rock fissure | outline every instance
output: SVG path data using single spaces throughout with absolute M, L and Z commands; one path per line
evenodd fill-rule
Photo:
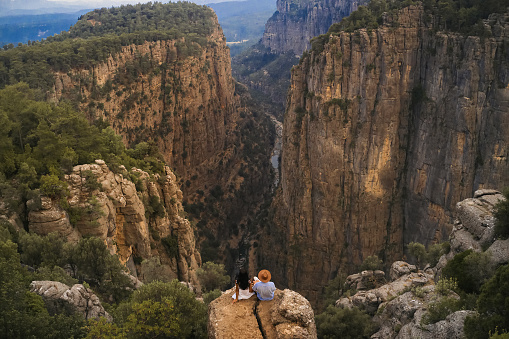
M 253 306 L 253 313 L 256 318 L 260 332 L 263 338 L 263 339 L 267 339 L 265 331 L 264 331 L 262 319 L 260 317 L 258 313 L 258 307 L 260 303 L 260 300 L 256 300 L 256 301 Z

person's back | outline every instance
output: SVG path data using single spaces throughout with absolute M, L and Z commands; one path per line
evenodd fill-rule
M 274 297 L 274 293 L 276 289 L 275 284 L 270 281 L 271 275 L 268 270 L 262 270 L 258 275 L 258 279 L 261 281 L 256 282 L 252 288 L 252 290 L 256 292 L 258 299 L 263 300 L 272 300 Z

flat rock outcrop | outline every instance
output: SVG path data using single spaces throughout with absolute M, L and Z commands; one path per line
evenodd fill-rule
M 220 297 L 210 303 L 209 308 L 209 316 L 208 331 L 210 339 L 257 338 L 289 338 L 317 338 L 314 314 L 310 304 L 302 295 L 290 290 L 276 290 L 274 299 L 270 301 L 260 301 L 254 296 L 247 300 L 241 300 L 236 303 L 232 304 L 232 296 L 235 292 L 233 288 L 225 292 Z
M 56 310 L 70 306 L 73 311 L 83 315 L 85 319 L 96 319 L 102 317 L 106 318 L 108 321 L 112 321 L 112 317 L 104 309 L 98 297 L 89 289 L 80 284 L 76 284 L 71 287 L 59 282 L 51 281 L 33 281 L 30 286 L 31 292 L 41 295 L 47 304 L 51 304 L 51 308 Z

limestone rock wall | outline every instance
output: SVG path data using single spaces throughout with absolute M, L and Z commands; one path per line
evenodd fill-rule
M 207 176 L 208 168 L 217 166 L 218 156 L 232 141 L 228 139 L 239 118 L 238 103 L 234 98 L 234 84 L 231 75 L 230 57 L 223 33 L 215 18 L 216 27 L 203 45 L 185 40 L 163 40 L 125 46 L 120 52 L 110 56 L 105 62 L 99 63 L 87 69 L 74 69 L 67 73 L 55 73 L 56 82 L 53 92 L 52 101 L 68 99 L 81 101 L 80 109 L 88 114 L 91 121 L 101 118 L 110 123 L 116 132 L 121 135 L 127 145 L 150 140 L 156 142 L 168 165 L 186 178 L 198 173 L 202 177 Z M 198 50 L 194 54 L 189 49 Z M 187 44 L 188 48 L 181 47 Z
M 304 51 L 310 47 L 309 40 L 314 37 L 327 32 L 332 23 L 339 22 L 344 17 L 349 16 L 351 12 L 355 11 L 359 5 L 365 4 L 369 1 L 361 0 L 308 0 L 304 1 L 286 0 L 277 0 L 277 10 L 272 17 L 268 20 L 262 40 L 262 44 L 275 52 L 279 53 L 291 51 L 300 56 Z
M 367 256 L 375 254 L 389 262 L 401 257 L 405 243 L 416 241 L 426 244 L 447 237 L 452 227 L 452 213 L 457 202 L 473 195 L 475 190 L 486 187 L 503 187 L 509 185 L 507 153 L 509 122 L 505 118 L 509 112 L 509 78 L 506 47 L 509 34 L 506 16 L 491 16 L 486 25 L 494 37 L 484 39 L 434 32 L 432 23 L 425 22 L 422 7 L 410 6 L 399 12 L 398 25 L 384 25 L 370 32 L 364 30 L 332 36 L 322 52 L 312 54 L 293 70 L 284 127 L 280 192 L 274 204 L 276 210 L 274 234 L 279 234 L 277 241 L 267 245 L 267 252 L 271 253 L 264 264 L 274 264 L 273 275 L 303 294 L 313 302 L 321 292 L 322 286 L 340 270 L 345 271 L 361 263 Z M 279 245 L 280 251 L 268 251 Z
M 111 252 L 117 254 L 121 262 L 131 268 L 132 273 L 137 274 L 132 268 L 134 257 L 146 259 L 159 256 L 163 268 L 171 275 L 168 279 L 174 278 L 197 285 L 196 270 L 201 264 L 201 258 L 196 246 L 193 227 L 188 220 L 183 217 L 182 194 L 177 185 L 176 178 L 169 168 L 166 168 L 166 175 L 162 176 L 157 174 L 152 176 L 134 167 L 129 174 L 123 167 L 121 173 L 113 173 L 101 159 L 94 164 L 75 166 L 71 174 L 64 176 L 70 193 L 67 199 L 68 208 L 62 209 L 62 203 L 43 196 L 41 210 L 34 210 L 29 213 L 29 230 L 38 234 L 45 235 L 55 231 L 74 243 L 84 236 L 96 236 L 104 240 Z M 162 208 L 163 214 L 146 213 L 149 206 Z M 164 239 L 172 239 L 175 248 L 165 249 Z M 100 183 L 97 189 L 88 181 Z M 132 175 L 136 179 L 138 187 L 130 179 Z

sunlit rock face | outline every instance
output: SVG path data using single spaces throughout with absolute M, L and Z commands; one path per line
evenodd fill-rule
M 275 226 L 271 231 L 273 240 L 264 241 L 266 257 L 264 264 L 276 266 L 273 275 L 307 297 L 312 303 L 317 300 L 326 282 L 340 270 L 348 270 L 360 264 L 368 256 L 375 254 L 389 262 L 401 258 L 405 244 L 415 240 L 428 245 L 432 241 L 447 238 L 452 228 L 452 213 L 457 202 L 472 196 L 475 190 L 487 187 L 506 187 L 509 183 L 507 159 L 509 98 L 509 76 L 503 42 L 509 34 L 505 16 L 493 15 L 486 22 L 494 37 L 483 39 L 433 31 L 433 24 L 425 22 L 422 7 L 410 6 L 400 11 L 397 26 L 387 23 L 372 31 L 362 29 L 352 33 L 342 32 L 331 38 L 322 51 L 314 51 L 293 69 L 284 127 L 280 190 L 275 202 Z

